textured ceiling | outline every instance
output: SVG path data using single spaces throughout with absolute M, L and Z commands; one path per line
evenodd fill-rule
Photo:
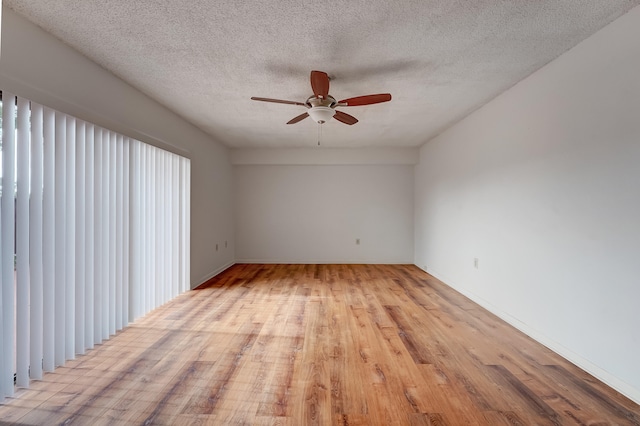
M 310 118 L 291 126 L 284 123 L 305 111 L 304 107 L 251 101 L 251 95 L 304 102 L 311 94 L 309 74 L 312 69 L 326 71 L 331 78 L 331 95 L 338 99 L 390 91 L 394 100 L 385 104 L 341 108 L 361 121 L 351 127 L 332 119 L 322 127 L 322 145 L 332 147 L 402 147 L 417 147 L 640 3 L 640 0 L 475 0 L 356 0 L 344 1 L 290 0 L 263 2 L 228 0 L 80 0 L 4 0 L 5 4 L 230 147 L 315 147 L 319 127 Z

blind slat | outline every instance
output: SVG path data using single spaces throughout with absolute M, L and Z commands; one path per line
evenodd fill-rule
M 35 379 L 41 379 L 43 371 L 43 249 L 44 242 L 43 233 L 43 173 L 44 169 L 43 152 L 43 127 L 44 119 L 42 106 L 32 102 L 31 107 L 31 169 L 30 192 L 29 233 L 30 241 L 29 247 L 30 253 L 30 365 L 30 378 Z
M 93 303 L 95 292 L 94 251 L 95 247 L 94 198 L 94 138 L 94 125 L 87 123 L 85 129 L 85 167 L 86 171 L 85 180 L 85 236 L 86 240 L 85 247 L 86 252 L 85 257 L 86 262 L 85 269 L 85 345 L 86 349 L 90 349 L 94 347 L 94 303 Z
M 108 216 L 109 214 L 108 227 L 108 246 L 109 254 L 108 259 L 109 281 L 108 298 L 109 302 L 108 307 L 109 314 L 108 319 L 108 336 L 114 335 L 116 330 L 116 281 L 117 277 L 116 264 L 116 191 L 116 178 L 117 174 L 116 161 L 116 134 L 113 132 L 109 132 L 109 161 L 108 165 L 109 169 Z
M 55 187 L 55 113 L 52 109 L 44 108 L 43 139 L 43 367 L 44 371 L 53 371 L 55 367 Z
M 18 98 L 17 107 L 17 153 L 16 208 L 16 337 L 16 385 L 23 387 L 29 386 L 29 332 L 30 328 L 29 321 L 29 196 L 30 191 L 29 184 L 30 170 L 29 159 L 30 128 L 29 123 L 30 108 L 29 103 L 26 99 Z
M 116 166 L 115 189 L 115 204 L 114 208 L 115 214 L 115 247 L 114 247 L 115 261 L 115 330 L 120 330 L 123 326 L 123 270 L 122 268 L 123 260 L 122 256 L 124 251 L 123 242 L 123 170 L 124 166 L 123 161 L 123 137 L 117 134 L 116 143 L 115 162 Z
M 103 156 L 104 152 L 103 147 L 102 129 L 96 127 L 94 133 L 94 208 L 95 212 L 94 229 L 94 299 L 94 344 L 98 344 L 102 341 L 103 335 L 103 328 L 102 324 L 103 318 L 102 309 L 104 301 L 103 289 L 104 285 L 103 260 L 104 256 L 103 251 L 103 229 L 104 217 L 103 194 Z
M 76 120 L 76 165 L 75 188 L 76 192 L 75 207 L 76 216 L 75 227 L 75 239 L 76 243 L 75 248 L 75 276 L 76 280 L 75 285 L 75 354 L 83 354 L 86 348 L 85 343 L 85 327 L 86 323 L 85 312 L 85 300 L 86 282 L 85 278 L 86 258 L 86 229 L 85 225 L 86 201 L 85 197 L 86 171 L 85 167 L 86 153 L 86 140 L 85 123 L 80 120 Z
M 75 307 L 76 273 L 75 267 L 76 255 L 76 210 L 75 206 L 76 198 L 76 163 L 76 125 L 75 118 L 68 116 L 66 118 L 66 144 L 65 185 L 66 183 L 65 196 L 66 204 L 64 208 L 65 228 L 66 235 L 65 240 L 65 248 L 66 252 L 65 261 L 65 328 L 65 360 L 75 358 Z
M 65 217 L 66 203 L 66 115 L 56 112 L 55 117 L 55 250 L 54 254 L 55 260 L 55 334 L 54 338 L 55 348 L 55 366 L 64 365 L 65 359 L 66 338 L 65 333 L 66 329 L 65 324 L 66 283 L 65 279 L 66 275 L 66 221 Z
M 2 354 L 0 365 L 0 390 L 4 396 L 13 396 L 13 375 L 15 364 L 14 348 L 15 330 L 15 302 L 14 271 L 15 197 L 15 116 L 16 112 L 15 95 L 3 91 L 3 106 L 2 117 L 3 121 L 2 144 L 2 192 L 0 206 L 1 219 L 0 232 L 1 239 L 0 252 L 0 258 L 2 293 L 2 314 L 0 319 L 2 331 L 2 346 L 0 350 Z

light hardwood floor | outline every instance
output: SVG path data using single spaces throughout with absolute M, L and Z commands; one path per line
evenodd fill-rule
M 0 409 L 0 422 L 28 425 L 57 423 L 88 425 L 106 424 L 333 425 L 640 425 L 640 407 L 414 266 L 384 265 L 236 265 L 197 290 L 186 293 L 139 320 L 100 346 L 22 389 Z

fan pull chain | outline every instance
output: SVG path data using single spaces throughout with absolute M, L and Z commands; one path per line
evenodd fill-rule
M 320 142 L 322 134 L 322 124 L 320 123 L 318 123 L 318 139 L 317 143 L 319 147 L 320 146 Z

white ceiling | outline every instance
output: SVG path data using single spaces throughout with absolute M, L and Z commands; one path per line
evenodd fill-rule
M 305 111 L 304 107 L 251 101 L 251 95 L 304 102 L 312 94 L 309 81 L 310 70 L 324 70 L 331 78 L 331 94 L 337 99 L 390 91 L 394 100 L 384 104 L 341 108 L 361 121 L 351 127 L 332 119 L 322 127 L 322 145 L 330 147 L 414 147 L 420 145 L 640 3 L 640 0 L 456 0 L 353 0 L 347 1 L 287 0 L 264 2 L 229 0 L 81 0 L 4 0 L 5 4 L 230 147 L 315 147 L 318 135 L 317 124 L 308 119 L 291 126 L 284 123 Z

